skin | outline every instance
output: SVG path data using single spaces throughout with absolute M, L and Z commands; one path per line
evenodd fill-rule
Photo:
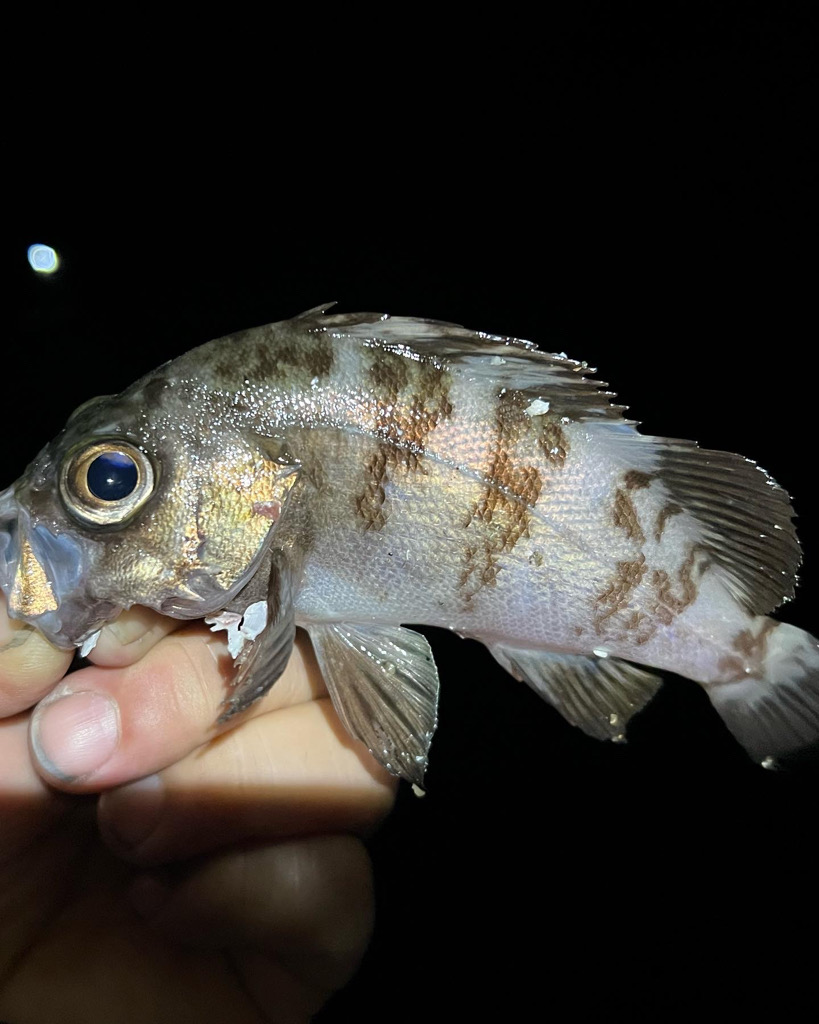
M 395 785 L 361 745 L 349 739 L 332 709 L 306 638 L 300 636 L 288 669 L 264 700 L 218 731 L 213 725 L 231 674 L 223 639 L 136 607 L 105 629 L 89 665 L 65 676 L 71 657 L 49 646 L 36 632 L 9 620 L 0 600 L 0 1020 L 26 1022 L 140 1022 L 160 1016 L 180 1022 L 303 1022 L 353 975 L 370 937 L 373 911 L 371 867 L 360 837 L 375 826 L 393 805 Z M 113 725 L 113 738 L 93 744 L 90 724 L 102 721 Z

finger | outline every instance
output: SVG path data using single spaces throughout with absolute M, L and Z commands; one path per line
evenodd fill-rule
M 0 718 L 15 714 L 35 704 L 66 673 L 74 652 L 59 650 L 48 643 L 40 633 L 28 624 L 9 619 L 5 600 L 0 594 Z
M 275 1007 L 285 1020 L 305 1020 L 319 1009 L 332 992 L 344 985 L 356 970 L 371 935 L 373 923 L 373 892 L 370 862 L 362 843 L 349 835 L 313 837 L 227 852 L 213 857 L 174 884 L 157 875 L 144 875 L 135 882 L 130 893 L 133 905 L 156 928 L 183 945 L 236 950 L 233 959 L 250 994 L 258 1006 Z
M 41 835 L 45 827 L 70 806 L 70 798 L 56 792 L 45 784 L 35 770 L 28 753 L 28 730 L 27 715 L 17 715 L 0 722 L 0 865 L 5 869 L 7 861 L 32 844 L 33 840 Z
M 88 660 L 97 665 L 109 667 L 121 667 L 133 664 L 138 661 L 162 639 L 170 633 L 182 627 L 182 621 L 173 619 L 141 606 L 135 606 L 121 613 L 118 618 L 103 628 L 96 644 L 88 656 Z
M 134 664 L 118 668 L 91 666 L 70 674 L 36 709 L 31 723 L 31 749 L 41 772 L 51 784 L 73 792 L 91 792 L 128 782 L 171 765 L 225 729 L 215 724 L 233 677 L 233 666 L 224 639 L 200 627 L 190 627 L 166 637 Z M 227 729 L 273 709 L 312 699 L 326 691 L 307 637 L 300 634 L 285 672 L 265 698 L 255 704 L 243 718 L 232 720 Z
M 103 835 L 117 853 L 136 863 L 152 864 L 187 858 L 230 844 L 318 832 L 360 831 L 372 828 L 392 807 L 396 782 L 372 757 L 361 743 L 350 738 L 339 721 L 327 697 L 267 714 L 248 722 L 162 772 L 126 787 L 105 792 L 98 803 L 98 818 Z

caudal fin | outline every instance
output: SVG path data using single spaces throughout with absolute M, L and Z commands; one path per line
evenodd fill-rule
M 788 624 L 779 623 L 767 633 L 764 655 L 758 660 L 758 674 L 748 668 L 734 680 L 710 685 L 706 688 L 712 702 L 731 732 L 753 758 L 760 762 L 794 752 L 819 741 L 819 641 L 808 633 Z

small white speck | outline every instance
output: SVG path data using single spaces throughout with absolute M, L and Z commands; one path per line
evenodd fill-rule
M 598 648 L 593 650 L 593 654 L 600 658 L 608 658 L 608 652 L 604 649 Z
M 530 417 L 547 414 L 550 408 L 550 402 L 542 399 L 536 399 L 523 411 Z
M 489 363 L 492 365 L 505 365 L 506 361 L 505 359 L 497 355 L 490 358 Z

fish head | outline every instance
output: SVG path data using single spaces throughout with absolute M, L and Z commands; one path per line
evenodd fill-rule
M 227 420 L 212 395 L 168 380 L 152 380 L 119 395 L 95 399 L 77 409 L 62 432 L 39 453 L 16 483 L 0 494 L 0 588 L 6 596 L 10 616 L 28 622 L 59 648 L 79 646 L 124 609 L 137 604 L 180 618 L 199 618 L 219 612 L 251 578 L 270 542 L 280 514 L 298 474 L 298 466 L 285 455 L 281 439 L 261 437 Z

